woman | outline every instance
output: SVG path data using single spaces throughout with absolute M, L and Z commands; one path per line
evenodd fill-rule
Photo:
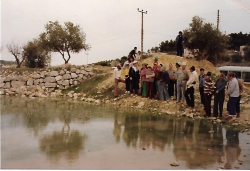
M 223 106 L 225 98 L 225 88 L 227 84 L 227 81 L 225 80 L 225 76 L 222 72 L 220 75 L 220 78 L 216 81 L 215 86 L 214 100 L 214 104 L 213 113 L 214 117 L 218 117 L 218 105 L 219 107 L 219 117 L 222 117 L 223 110 Z
M 146 84 L 146 72 L 147 70 L 146 65 L 144 62 L 142 65 L 142 68 L 140 72 L 141 82 L 142 94 L 141 92 L 142 97 L 146 97 L 147 93 Z
M 133 94 L 133 92 L 135 96 L 136 95 L 138 94 L 139 85 L 140 75 L 138 67 L 138 62 L 136 61 L 133 62 L 133 67 L 130 67 L 129 72 L 129 76 L 131 85 L 130 89 L 131 97 Z

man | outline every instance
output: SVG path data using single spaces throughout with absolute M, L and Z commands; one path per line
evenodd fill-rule
M 147 97 L 151 99 L 155 98 L 154 97 L 154 80 L 155 74 L 151 66 L 148 66 L 148 68 L 146 73 L 146 77 L 147 93 Z
M 147 64 L 145 63 L 143 63 L 142 66 L 142 68 L 140 72 L 141 82 L 141 86 L 142 90 L 141 88 L 142 94 L 141 92 L 142 97 L 146 97 L 147 96 L 146 81 L 146 77 L 147 67 L 146 69 Z
M 118 83 L 120 82 L 124 82 L 122 83 L 126 82 L 121 78 L 121 66 L 119 63 L 116 68 L 114 70 L 113 76 L 115 80 L 114 93 L 114 97 L 118 97 Z
M 214 85 L 211 80 L 210 76 L 211 76 L 210 72 L 209 72 L 205 75 L 204 90 L 204 98 L 205 114 L 206 112 L 205 116 L 209 116 L 210 118 L 211 114 L 211 102 L 214 89 Z
M 175 70 L 174 71 L 173 66 L 170 62 L 169 66 L 168 75 L 169 73 L 169 77 L 168 92 L 170 97 L 173 97 L 175 93 L 175 98 L 176 100 L 177 92 L 176 85 Z
M 132 96 L 134 92 L 135 97 L 138 93 L 139 85 L 140 75 L 138 67 L 138 62 L 136 61 L 133 62 L 133 67 L 130 67 L 129 71 L 129 75 L 131 86 L 130 90 L 131 96 Z
M 239 118 L 240 116 L 240 102 L 242 95 L 244 87 L 242 81 L 238 79 L 237 79 L 239 86 L 239 97 L 237 98 L 236 107 L 236 118 Z
M 154 95 L 156 95 L 158 90 L 157 89 L 157 77 L 158 79 L 157 75 L 158 77 L 158 72 L 159 72 L 161 67 L 160 66 L 158 63 L 158 57 L 155 57 L 154 59 L 153 70 L 155 75 L 154 80 Z
M 182 57 L 183 50 L 184 36 L 182 35 L 182 31 L 179 31 L 179 35 L 177 35 L 176 40 L 177 53 L 177 57 L 178 56 Z
M 180 103 L 181 101 L 182 100 L 180 99 L 185 100 L 184 93 L 185 95 L 186 87 L 186 83 L 189 78 L 188 73 L 186 69 L 186 62 L 182 62 L 182 68 L 180 68 L 180 64 L 178 63 L 176 63 L 177 71 L 176 70 L 177 80 L 177 103 Z
M 136 53 L 137 47 L 134 47 L 134 49 L 130 51 L 129 56 L 128 54 L 128 58 L 132 57 L 134 61 L 136 58 Z
M 168 100 L 169 98 L 168 89 L 169 79 L 169 75 L 167 70 L 166 72 L 166 67 L 164 66 L 162 66 L 162 77 L 160 83 L 159 98 L 161 100 Z
M 196 71 L 195 72 L 195 68 L 193 65 L 190 69 L 191 74 L 189 78 L 189 79 L 186 84 L 187 88 L 186 93 L 185 91 L 185 95 L 187 106 L 191 108 L 192 110 L 194 107 L 194 84 L 195 86 L 197 79 L 198 81 L 198 75 Z
M 236 115 L 236 106 L 237 100 L 239 96 L 239 85 L 237 79 L 235 78 L 235 74 L 233 72 L 229 72 L 228 75 L 229 82 L 228 87 L 227 94 L 229 95 L 228 108 L 229 117 L 226 119 L 235 119 Z
M 199 81 L 199 85 L 200 99 L 202 104 L 204 105 L 204 76 L 205 78 L 204 70 L 202 67 L 200 70 Z

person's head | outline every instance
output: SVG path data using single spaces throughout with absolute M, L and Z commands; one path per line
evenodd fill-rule
M 155 57 L 154 60 L 156 62 L 158 62 L 158 57 Z
M 118 64 L 117 67 L 119 71 L 121 68 L 121 64 Z
M 193 65 L 190 69 L 190 73 L 191 72 L 195 71 L 195 67 Z
M 154 62 L 154 67 L 153 65 L 154 68 L 158 67 L 158 63 L 156 62 Z
M 227 76 L 229 80 L 231 80 L 235 77 L 235 73 L 233 72 L 229 72 Z
M 129 68 L 129 63 L 126 63 L 125 67 L 128 68 Z
M 206 82 L 210 81 L 210 76 L 209 75 L 205 75 L 205 81 L 208 81 Z
M 181 36 L 182 35 L 182 31 L 179 31 L 179 35 Z
M 161 69 L 162 71 L 166 71 L 166 66 L 162 66 Z
M 147 66 L 146 62 L 145 64 L 144 62 L 142 65 L 142 68 L 146 68 Z
M 177 69 L 180 68 L 181 65 L 179 61 L 178 63 L 177 61 L 176 66 Z
M 169 69 L 172 69 L 173 67 L 172 63 L 169 64 Z
M 206 75 L 210 77 L 211 77 L 212 74 L 209 70 Z
M 152 67 L 151 66 L 147 66 L 147 67 L 148 70 L 152 70 Z
M 202 67 L 200 70 L 200 74 L 203 75 L 204 73 L 204 69 Z
M 221 73 L 219 78 L 221 81 L 225 79 L 225 75 L 222 73 Z
M 182 62 L 182 66 L 181 64 L 183 71 L 186 67 L 186 62 Z
M 134 47 L 134 50 L 137 50 L 137 47 Z
M 133 66 L 136 67 L 138 66 L 138 62 L 137 61 L 133 61 Z

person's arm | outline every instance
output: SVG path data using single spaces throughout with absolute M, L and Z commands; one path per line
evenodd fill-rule
M 220 92 L 225 90 L 225 85 L 226 87 L 227 82 L 224 80 L 222 84 L 218 89 L 217 91 Z M 216 86 L 217 86 L 217 85 L 216 84 Z
M 228 93 L 229 95 L 233 93 L 231 92 L 233 92 L 236 85 L 235 82 L 231 81 L 230 82 L 228 88 Z
M 191 84 L 195 81 L 194 76 L 194 74 L 192 72 L 191 75 L 186 84 L 187 86 Z

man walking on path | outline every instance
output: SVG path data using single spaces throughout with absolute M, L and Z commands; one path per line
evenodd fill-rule
M 228 87 L 227 94 L 229 95 L 228 108 L 229 117 L 226 119 L 235 119 L 236 115 L 236 105 L 237 99 L 239 96 L 239 85 L 237 79 L 235 78 L 235 74 L 233 72 L 229 72 L 228 75 L 229 82 Z
M 195 72 L 195 68 L 193 65 L 190 69 L 191 74 L 189 78 L 189 79 L 186 84 L 187 88 L 186 93 L 185 91 L 185 95 L 187 106 L 191 108 L 192 110 L 194 107 L 194 84 L 195 86 L 197 79 L 198 81 L 198 75 L 196 71 Z
M 179 31 L 179 35 L 177 35 L 176 40 L 177 53 L 177 57 L 178 56 L 182 57 L 183 51 L 184 36 L 182 35 L 182 31 Z

